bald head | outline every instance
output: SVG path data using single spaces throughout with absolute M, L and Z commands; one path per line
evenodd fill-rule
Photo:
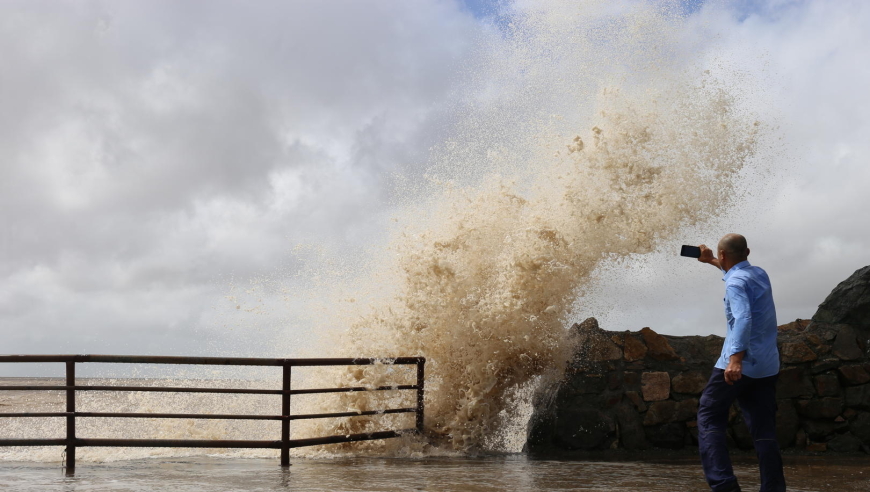
M 749 249 L 745 237 L 739 234 L 729 233 L 721 238 L 718 244 L 718 250 L 725 253 L 735 264 L 746 260 L 749 254 Z

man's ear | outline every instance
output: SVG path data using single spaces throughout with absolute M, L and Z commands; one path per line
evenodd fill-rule
M 746 256 L 748 257 L 750 253 L 750 249 L 748 247 L 746 250 Z

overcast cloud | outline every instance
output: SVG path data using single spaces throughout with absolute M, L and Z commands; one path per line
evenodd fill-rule
M 138 2 L 3 2 L 0 6 L 0 255 L 0 353 L 152 353 L 156 354 L 259 353 L 249 329 L 306 330 L 282 325 L 295 317 L 292 280 L 259 312 L 248 312 L 231 297 L 252 279 L 291 275 L 303 266 L 293 248 L 300 244 L 356 255 L 383 233 L 394 179 L 418 179 L 428 164 L 429 149 L 442 140 L 452 121 L 463 68 L 499 37 L 498 25 L 511 10 L 500 2 L 408 1 L 186 2 L 149 0 Z M 870 231 L 865 216 L 870 204 L 870 99 L 865 88 L 870 87 L 870 7 L 865 1 L 773 1 L 737 8 L 687 2 L 686 38 L 708 50 L 711 59 L 727 59 L 754 75 L 758 112 L 779 122 L 782 141 L 774 181 L 749 209 L 739 209 L 700 241 L 714 243 L 723 232 L 740 231 L 749 237 L 753 261 L 767 269 L 773 279 L 781 322 L 808 317 L 836 283 L 870 262 Z M 722 331 L 721 284 L 712 268 L 673 257 L 669 249 L 635 260 L 633 274 L 602 279 L 581 314 L 597 315 L 607 329 L 637 329 L 645 325 L 672 335 Z M 637 282 L 639 268 L 649 282 Z
M 196 340 L 198 329 L 227 323 L 213 317 L 224 308 L 231 278 L 245 280 L 287 267 L 293 245 L 308 243 L 338 248 L 369 240 L 380 212 L 386 206 L 392 175 L 419 172 L 441 128 L 454 70 L 483 31 L 471 13 L 452 2 L 4 2 L 0 8 L 0 52 L 5 65 L 0 75 L 0 212 L 2 216 L 0 271 L 0 321 L 3 353 L 203 352 Z

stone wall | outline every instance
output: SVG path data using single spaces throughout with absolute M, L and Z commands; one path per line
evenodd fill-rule
M 680 449 L 697 445 L 696 415 L 699 397 L 721 351 L 723 338 L 715 335 L 682 337 L 662 335 L 648 328 L 635 332 L 602 331 L 594 317 L 572 327 L 577 349 L 560 384 L 540 390 L 535 400 L 535 411 L 530 423 L 526 451 L 537 453 L 610 450 Z M 778 340 L 781 357 L 781 370 L 777 390 L 778 407 L 777 436 L 782 449 L 794 448 L 811 452 L 870 452 L 870 270 L 869 266 L 858 271 L 838 286 L 822 304 L 812 320 L 799 320 L 780 326 Z M 752 440 L 736 404 L 731 410 L 728 436 L 731 447 L 752 449 Z

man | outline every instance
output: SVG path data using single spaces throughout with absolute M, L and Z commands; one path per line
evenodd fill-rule
M 726 433 L 729 410 L 736 398 L 751 433 L 759 462 L 761 481 L 761 492 L 782 492 L 786 490 L 781 456 L 777 441 L 775 420 L 776 408 L 775 391 L 779 368 L 779 355 L 776 343 L 777 323 L 770 281 L 765 271 L 750 264 L 747 260 L 750 251 L 743 235 L 727 234 L 718 243 L 718 259 L 708 247 L 701 245 L 700 261 L 715 266 L 724 272 L 725 292 L 724 304 L 727 322 L 727 332 L 722 351 L 700 400 L 698 414 L 699 449 L 707 482 L 714 492 L 737 492 L 741 490 L 734 474 L 726 445 Z

